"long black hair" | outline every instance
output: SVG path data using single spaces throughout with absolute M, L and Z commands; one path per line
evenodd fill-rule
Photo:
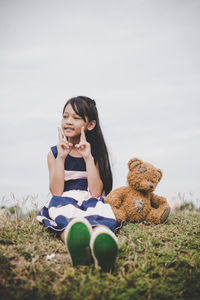
M 91 151 L 94 158 L 95 163 L 98 163 L 100 175 L 101 179 L 103 183 L 105 193 L 108 194 L 112 190 L 113 180 L 111 168 L 109 158 L 108 152 L 102 132 L 99 121 L 98 113 L 95 101 L 88 97 L 82 96 L 78 96 L 72 98 L 67 101 L 63 109 L 63 115 L 67 105 L 70 104 L 77 115 L 78 114 L 85 122 L 86 120 L 86 116 L 89 122 L 93 120 L 96 120 L 96 125 L 92 131 L 86 130 L 86 140 L 90 143 L 91 147 Z

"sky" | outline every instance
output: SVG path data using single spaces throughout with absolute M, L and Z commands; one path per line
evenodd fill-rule
M 57 144 L 57 127 L 61 124 L 62 109 L 66 101 L 73 96 L 82 95 L 89 96 L 96 101 L 102 129 L 109 151 L 114 179 L 114 188 L 126 185 L 126 177 L 128 172 L 127 163 L 132 157 L 137 157 L 154 165 L 163 171 L 163 178 L 155 190 L 156 194 L 166 197 L 171 205 L 179 198 L 185 198 L 200 202 L 199 176 L 200 160 L 200 33 L 200 0 L 103 0 L 99 1 L 95 0 L 33 0 L 0 0 L 0 131 L 1 137 L 0 158 L 0 197 L 13 193 L 19 197 L 33 194 L 38 195 L 39 206 L 48 192 L 48 176 L 47 157 L 50 147 Z

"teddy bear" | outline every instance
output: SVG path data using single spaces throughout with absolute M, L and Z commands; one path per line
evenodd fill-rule
M 129 170 L 127 178 L 128 186 L 121 187 L 116 189 L 112 191 L 105 197 L 104 202 L 110 204 L 112 208 L 117 221 L 118 222 L 124 221 L 137 222 L 141 222 L 145 220 L 152 223 L 157 224 L 164 223 L 168 217 L 170 213 L 170 207 L 166 199 L 166 198 L 156 195 L 153 192 L 160 181 L 162 177 L 162 171 L 156 168 L 151 164 L 143 161 L 137 158 L 132 158 L 128 163 Z

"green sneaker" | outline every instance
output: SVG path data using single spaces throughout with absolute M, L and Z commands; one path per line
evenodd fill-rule
M 71 258 L 72 264 L 73 266 L 82 265 L 87 265 L 91 264 L 92 260 L 91 259 L 90 248 L 89 248 L 92 231 L 92 228 L 89 222 L 84 218 L 75 218 L 69 223 L 65 232 L 65 240 L 67 247 L 69 253 Z
M 113 268 L 117 256 L 118 250 L 118 245 L 117 238 L 112 231 L 107 228 L 100 227 L 94 231 L 91 240 L 90 244 L 92 255 L 94 259 L 95 265 L 96 267 L 99 266 L 101 267 L 103 271 L 108 272 Z

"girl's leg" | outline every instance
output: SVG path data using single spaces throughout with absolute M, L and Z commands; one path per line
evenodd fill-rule
M 64 237 L 66 229 L 66 228 L 61 232 L 60 236 L 62 241 L 65 243 Z
M 84 218 L 74 218 L 68 225 L 65 229 L 61 234 L 61 240 L 66 244 L 71 260 L 73 266 L 80 265 L 89 265 L 91 262 L 90 247 L 90 241 L 92 233 L 92 229 L 90 223 Z
M 94 258 L 95 266 L 99 266 L 103 269 L 102 270 L 107 272 L 111 270 L 115 263 L 116 257 L 117 257 L 118 247 L 118 242 L 117 238 L 113 232 L 107 227 L 105 226 L 99 225 L 99 226 L 94 227 L 92 237 L 90 242 L 90 246 L 93 258 Z
M 103 271 L 110 271 L 114 265 L 117 256 L 118 248 L 118 243 L 117 238 L 111 230 L 105 226 L 101 225 L 96 226 L 92 228 L 88 221 L 84 218 L 77 218 L 72 220 L 69 224 L 65 229 L 60 235 L 62 241 L 67 245 L 68 251 L 70 255 L 73 266 L 80 265 L 88 265 L 91 263 L 91 259 L 90 248 L 92 253 L 96 268 L 99 265 Z

